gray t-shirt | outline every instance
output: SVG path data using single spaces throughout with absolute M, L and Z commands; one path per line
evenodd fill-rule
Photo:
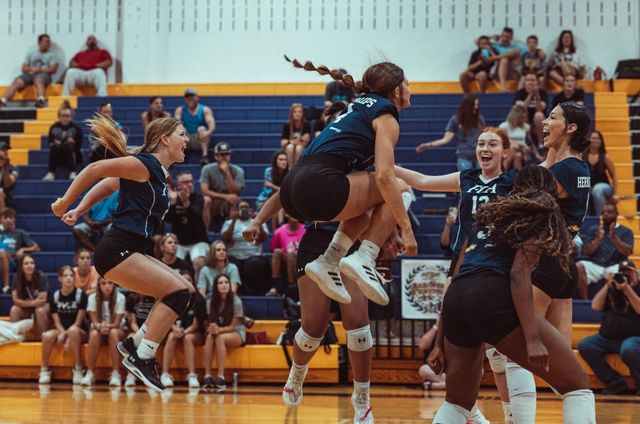
M 200 182 L 208 184 L 210 190 L 220 193 L 228 193 L 225 176 L 219 169 L 219 163 L 212 163 L 204 166 L 201 171 Z M 235 183 L 239 185 L 243 189 L 245 186 L 245 177 L 244 170 L 237 165 L 229 164 Z
M 25 59 L 25 64 L 32 67 L 42 68 L 49 67 L 58 62 L 53 52 L 48 51 L 43 53 L 38 50 L 32 52 L 28 53 Z
M 227 245 L 229 255 L 239 260 L 245 260 L 253 256 L 260 256 L 263 254 L 262 249 L 263 243 L 255 243 L 246 241 L 242 234 L 244 230 L 250 226 L 253 220 L 251 219 L 244 221 L 237 219 L 233 229 L 232 242 Z M 223 224 L 221 232 L 224 233 L 228 229 L 231 224 L 232 220 L 226 220 Z M 269 233 L 266 224 L 263 224 L 264 231 L 268 234 Z
M 211 298 L 213 287 L 213 283 L 216 277 L 221 274 L 226 274 L 229 276 L 231 284 L 236 284 L 240 285 L 242 284 L 237 266 L 234 263 L 230 263 L 220 270 L 207 266 L 203 267 L 200 272 L 197 285 L 198 289 L 205 289 L 206 297 L 207 300 Z
M 233 313 L 233 317 L 237 317 L 239 318 L 244 316 L 242 300 L 241 302 L 240 296 L 234 295 Z M 243 345 L 246 340 L 246 330 L 244 325 L 240 319 L 234 329 L 240 334 Z M 207 302 L 207 313 L 210 314 L 210 308 L 211 302 Z M 219 320 L 218 325 L 223 327 L 225 324 Z M 220 307 L 219 313 L 223 311 L 223 303 Z

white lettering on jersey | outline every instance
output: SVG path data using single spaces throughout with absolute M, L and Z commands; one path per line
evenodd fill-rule
M 354 100 L 353 102 L 356 103 L 364 105 L 368 108 L 371 108 L 377 101 L 378 100 L 368 97 L 362 97 Z
M 489 193 L 496 194 L 497 192 L 497 184 L 495 184 L 491 186 L 480 185 L 476 185 L 472 187 L 467 190 L 468 193 L 475 193 L 482 194 Z
M 577 177 L 577 188 L 589 188 L 591 187 L 590 178 L 591 177 L 581 176 L 579 177 Z

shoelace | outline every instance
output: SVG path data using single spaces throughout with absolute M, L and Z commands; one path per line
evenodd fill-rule
M 359 408 L 368 408 L 369 406 L 369 399 L 368 392 L 364 391 L 357 390 L 353 392 L 355 396 L 353 397 L 354 401 L 354 404 Z
M 293 371 L 293 373 L 291 377 L 291 383 L 294 385 L 299 386 L 303 384 L 304 378 L 304 369 L 296 368 L 297 367 L 292 367 Z

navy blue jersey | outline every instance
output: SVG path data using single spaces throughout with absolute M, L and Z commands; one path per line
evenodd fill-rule
M 118 207 L 112 218 L 113 227 L 129 233 L 139 235 L 148 239 L 152 237 L 161 224 L 169 206 L 166 180 L 169 174 L 156 157 L 149 153 L 141 153 L 134 156 L 143 163 L 148 170 L 150 175 L 149 180 L 142 183 L 122 178 L 120 180 L 120 190 L 118 200 Z
M 489 180 L 484 179 L 480 169 L 469 169 L 460 172 L 460 196 L 458 218 L 458 230 L 452 243 L 451 250 L 458 255 L 466 239 L 470 237 L 472 232 L 474 217 L 477 210 L 482 204 L 493 200 L 499 196 L 505 196 L 511 191 L 516 170 L 505 172 L 494 178 Z
M 473 225 L 472 234 L 469 239 L 469 244 L 465 252 L 463 262 L 459 270 L 458 276 L 474 273 L 481 271 L 492 271 L 509 278 L 509 276 L 515 254 L 515 249 L 501 246 L 499 247 L 492 244 L 488 241 L 486 231 L 481 229 L 477 230 L 475 225 Z
M 374 94 L 365 94 L 351 102 L 344 113 L 339 116 L 318 135 L 303 152 L 302 157 L 320 154 L 330 154 L 347 159 L 353 169 L 362 170 L 374 162 L 375 144 L 375 132 L 372 126 L 373 121 L 378 117 L 384 114 L 390 114 L 397 120 L 399 119 L 398 110 L 387 98 Z
M 591 184 L 590 173 L 589 168 L 585 162 L 574 157 L 570 157 L 554 164 L 549 168 L 558 183 L 565 189 L 569 196 L 565 198 L 558 199 L 558 203 L 561 209 L 571 235 L 575 236 L 579 231 L 585 216 L 587 214 Z

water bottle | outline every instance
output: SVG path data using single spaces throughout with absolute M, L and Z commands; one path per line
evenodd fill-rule
M 232 385 L 233 389 L 237 389 L 238 385 L 238 374 L 237 372 L 233 372 L 232 377 Z

